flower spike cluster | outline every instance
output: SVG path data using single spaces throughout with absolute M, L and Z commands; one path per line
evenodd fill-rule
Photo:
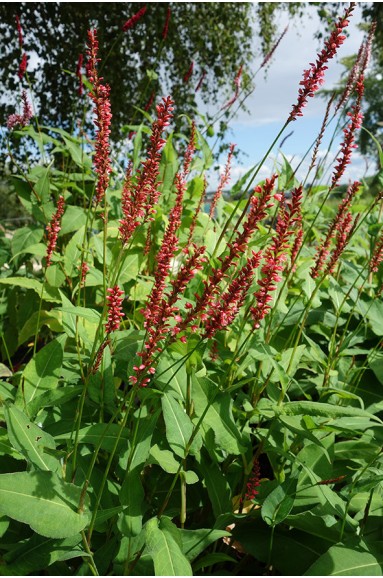
M 299 89 L 297 102 L 293 106 L 289 117 L 288 122 L 295 120 L 298 116 L 303 116 L 302 110 L 306 105 L 309 98 L 314 96 L 324 82 L 324 75 L 327 68 L 326 63 L 335 56 L 338 49 L 343 43 L 346 37 L 344 36 L 343 31 L 349 24 L 348 19 L 357 4 L 352 2 L 343 15 L 337 22 L 333 31 L 330 36 L 325 42 L 325 46 L 318 56 L 315 63 L 310 63 L 311 68 L 305 70 L 303 74 L 303 79 L 299 84 L 303 87 Z
M 213 269 L 208 279 L 203 281 L 204 289 L 201 295 L 195 294 L 196 303 L 194 307 L 190 304 L 187 305 L 188 312 L 184 319 L 180 319 L 173 331 L 175 335 L 183 331 L 190 325 L 192 330 L 197 330 L 196 320 L 206 321 L 208 317 L 207 310 L 212 307 L 215 298 L 219 291 L 219 286 L 221 282 L 225 277 L 230 267 L 235 264 L 247 247 L 247 244 L 251 237 L 258 227 L 259 222 L 267 216 L 267 210 L 273 205 L 271 198 L 277 176 L 273 175 L 271 179 L 266 179 L 264 185 L 255 187 L 254 192 L 259 195 L 252 194 L 250 209 L 242 231 L 238 231 L 233 241 L 228 244 L 229 251 L 227 255 L 219 258 L 220 266 Z
M 32 109 L 30 104 L 28 100 L 27 93 L 23 89 L 21 98 L 23 105 L 23 111 L 22 115 L 18 114 L 13 114 L 8 117 L 7 124 L 7 129 L 12 130 L 17 126 L 24 127 L 28 125 L 33 115 Z
M 95 123 L 97 128 L 96 135 L 95 155 L 94 160 L 95 171 L 98 176 L 96 187 L 96 205 L 101 202 L 109 185 L 109 176 L 112 170 L 110 155 L 110 147 L 109 140 L 111 120 L 112 117 L 109 97 L 110 93 L 110 86 L 102 84 L 103 78 L 98 76 L 97 65 L 100 59 L 98 57 L 98 47 L 97 30 L 90 30 L 88 33 L 88 42 L 87 51 L 88 61 L 86 67 L 87 76 L 92 86 L 92 91 L 90 97 L 94 103 Z
M 207 313 L 207 318 L 204 324 L 204 331 L 202 338 L 210 338 L 214 336 L 216 332 L 227 328 L 234 320 L 243 304 L 253 281 L 255 272 L 259 265 L 262 257 L 261 251 L 257 253 L 253 252 L 252 257 L 248 259 L 247 263 L 242 267 L 237 276 L 230 284 L 228 288 L 222 296 L 214 301 Z
M 281 203 L 276 228 L 276 233 L 265 253 L 265 264 L 261 267 L 262 277 L 258 283 L 260 289 L 255 293 L 256 305 L 250 309 L 256 328 L 259 328 L 259 322 L 270 312 L 271 293 L 277 289 L 277 283 L 281 281 L 280 272 L 283 271 L 285 262 L 287 258 L 287 249 L 289 249 L 289 239 L 294 233 L 294 225 L 299 222 L 300 216 L 300 208 L 302 196 L 302 185 L 292 191 L 292 198 L 289 203 L 285 202 L 284 195 L 281 195 Z
M 361 73 L 357 82 L 356 81 L 357 100 L 355 106 L 352 107 L 352 112 L 347 113 L 351 120 L 344 131 L 344 139 L 341 145 L 340 153 L 337 159 L 337 165 L 335 166 L 330 189 L 334 189 L 338 184 L 346 169 L 351 160 L 352 151 L 358 146 L 355 143 L 355 136 L 356 130 L 360 129 L 362 125 L 363 115 L 361 111 L 361 106 L 364 89 L 364 77 Z
M 152 220 L 152 216 L 155 212 L 154 206 L 157 204 L 160 194 L 158 179 L 161 151 L 166 142 L 162 135 L 165 128 L 169 125 L 172 118 L 173 106 L 173 101 L 169 95 L 167 98 L 163 98 L 161 103 L 156 106 L 157 115 L 157 119 L 153 124 L 147 156 L 136 176 L 136 182 L 134 184 L 130 169 L 128 169 L 123 190 L 122 199 L 122 205 L 123 219 L 120 220 L 120 225 L 119 230 L 122 243 L 126 245 L 139 225 L 148 220 Z
M 48 240 L 46 258 L 46 267 L 49 267 L 51 263 L 52 254 L 56 247 L 57 242 L 58 234 L 61 228 L 61 219 L 64 212 L 64 198 L 61 194 L 58 200 L 57 207 L 56 211 L 50 223 L 47 227 Z
M 322 242 L 317 248 L 314 267 L 311 269 L 310 273 L 312 278 L 318 277 L 320 272 L 324 269 L 325 264 L 330 254 L 330 247 L 332 239 L 336 236 L 337 232 L 341 233 L 345 222 L 345 218 L 349 219 L 348 215 L 350 206 L 355 195 L 361 186 L 361 182 L 355 181 L 349 188 L 344 199 L 339 205 L 337 213 L 329 227 L 326 236 Z

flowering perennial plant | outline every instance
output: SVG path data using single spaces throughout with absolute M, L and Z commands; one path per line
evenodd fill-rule
M 330 99 L 307 174 L 301 181 L 295 159 L 276 160 L 274 174 L 262 181 L 259 174 L 288 124 L 284 125 L 262 160 L 221 201 L 219 215 L 215 215 L 217 200 L 229 183 L 234 144 L 209 207 L 206 170 L 213 155 L 197 120 L 186 118 L 190 139 L 176 131 L 165 140 L 175 107 L 171 96 L 160 100 L 152 126 L 128 126 L 137 137 L 122 164 L 127 167 L 120 184 L 118 169 L 110 187 L 111 162 L 109 89 L 100 77 L 97 31 L 89 30 L 86 68 L 96 131 L 94 169 L 91 175 L 81 120 L 74 135 L 39 125 L 15 134 L 7 132 L 9 149 L 26 136 L 53 156 L 12 175 L 12 182 L 30 219 L 9 238 L 0 230 L 0 384 L 1 442 L 0 501 L 1 561 L 7 575 L 156 575 L 167 569 L 174 575 L 214 575 L 222 569 L 226 575 L 322 575 L 330 566 L 337 575 L 348 575 L 356 568 L 380 568 L 379 484 L 383 476 L 381 455 L 382 405 L 377 394 L 383 382 L 381 362 L 383 312 L 381 308 L 383 245 L 381 197 L 369 179 L 336 190 L 341 199 L 334 209 L 334 187 L 342 183 L 360 125 L 364 75 L 371 48 L 372 30 L 363 44 L 340 106 L 353 94 L 354 102 L 329 184 L 320 180 L 324 163 L 310 177 L 333 107 Z M 316 62 L 305 72 L 298 100 L 288 120 L 296 119 L 322 82 L 326 64 L 342 43 L 353 3 L 339 21 Z M 9 128 L 27 125 L 33 113 L 24 90 L 22 112 L 7 119 Z M 146 5 L 123 25 L 128 31 L 146 12 Z M 169 7 L 158 51 L 164 49 L 171 11 Z M 214 128 L 222 116 L 220 106 L 208 125 Z M 81 80 L 82 60 L 80 56 L 74 81 Z M 138 102 L 142 104 L 149 93 L 149 79 Z M 241 68 L 236 77 L 235 97 L 239 96 Z M 57 194 L 57 206 L 51 211 L 51 198 Z M 92 197 L 95 186 L 97 203 L 83 201 Z M 40 256 L 46 254 L 46 266 L 40 267 Z M 41 242 L 47 221 L 46 247 Z

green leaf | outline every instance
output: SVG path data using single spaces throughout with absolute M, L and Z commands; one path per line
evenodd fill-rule
M 84 511 L 80 515 L 77 511 L 81 495 L 81 488 L 65 482 L 52 472 L 34 471 L 36 472 L 23 472 L 0 475 L 0 512 L 15 520 L 27 524 L 38 534 L 51 538 L 66 538 L 77 534 L 86 527 L 90 520 L 88 506 L 85 502 Z
M 124 283 L 136 278 L 139 273 L 140 269 L 140 265 L 142 258 L 142 252 L 136 252 L 131 250 L 126 256 L 120 265 L 121 269 L 120 268 L 119 281 L 120 283 Z
M 133 470 L 137 467 L 145 464 L 149 456 L 152 437 L 158 418 L 162 410 L 158 409 L 155 413 L 150 414 L 146 417 L 140 417 L 135 437 L 135 443 L 122 454 L 119 462 L 121 467 L 125 470 L 129 468 Z
M 39 228 L 31 227 L 24 227 L 16 230 L 12 238 L 11 246 L 12 250 L 12 254 L 14 257 L 25 252 L 31 244 L 32 245 L 37 244 L 42 238 L 44 233 L 43 229 Z
M 80 544 L 82 540 L 80 535 L 73 536 L 69 538 L 59 540 L 40 536 L 35 533 L 32 537 L 17 546 L 5 554 L 4 559 L 5 565 L 0 565 L 0 575 L 27 576 L 40 570 L 45 570 L 55 562 L 88 555 L 82 549 Z
M 191 562 L 198 556 L 211 544 L 225 537 L 231 536 L 229 532 L 223 530 L 209 529 L 201 529 L 189 530 L 181 529 L 180 532 L 182 540 L 182 548 L 183 552 L 189 561 Z
M 162 398 L 162 405 L 166 431 L 166 437 L 170 446 L 176 455 L 183 458 L 191 436 L 193 431 L 193 425 L 189 417 L 182 408 L 178 401 L 170 394 L 164 394 Z M 193 443 L 194 451 L 198 451 L 201 445 L 202 441 L 197 435 L 197 439 Z
M 43 204 L 49 201 L 50 189 L 50 183 L 49 179 L 50 175 L 50 167 L 39 167 L 41 176 L 38 179 L 34 187 L 34 189 L 39 196 Z
M 8 277 L 6 278 L 0 278 L 0 284 L 10 285 L 16 287 L 24 288 L 33 290 L 37 293 L 40 298 L 42 294 L 44 300 L 47 301 L 60 302 L 61 300 L 56 290 L 45 286 L 43 291 L 43 286 L 40 282 L 35 279 L 24 277 Z
M 152 458 L 154 463 L 158 464 L 164 471 L 171 474 L 175 474 L 179 469 L 180 464 L 174 457 L 174 455 L 172 451 L 162 449 L 156 444 L 150 448 L 150 454 Z
M 27 405 L 36 397 L 45 391 L 56 388 L 60 379 L 63 359 L 63 352 L 66 339 L 66 335 L 62 335 L 49 343 L 38 352 L 30 361 L 24 369 L 23 377 L 24 383 L 23 392 L 23 399 Z
M 123 511 L 119 516 L 118 523 L 118 527 L 122 534 L 129 537 L 137 536 L 141 532 L 143 512 L 142 503 L 145 496 L 141 480 L 140 473 L 141 468 L 139 467 L 127 474 L 121 488 L 120 495 L 120 501 L 123 506 L 125 506 Z
M 48 390 L 31 401 L 28 406 L 28 412 L 30 416 L 35 416 L 42 408 L 55 406 L 59 406 L 69 401 L 75 397 L 79 397 L 83 390 L 83 386 L 79 386 L 75 387 L 61 387 L 57 389 L 52 390 Z
M 181 551 L 182 539 L 178 529 L 168 518 L 161 518 L 159 521 L 157 517 L 148 521 L 145 527 L 146 541 L 146 547 L 149 554 L 153 559 L 156 576 L 193 576 L 192 570 L 189 561 Z
M 307 415 L 325 417 L 333 419 L 345 416 L 354 417 L 360 417 L 369 418 L 374 421 L 382 421 L 372 414 L 364 410 L 350 406 L 347 407 L 343 406 L 337 406 L 330 404 L 320 402 L 302 401 L 294 401 L 292 402 L 288 402 L 283 405 L 282 411 L 288 415 Z
M 232 454 L 237 455 L 245 451 L 245 445 L 244 440 L 238 430 L 233 418 L 232 411 L 233 402 L 231 396 L 227 393 L 220 393 L 216 394 L 217 385 L 211 380 L 207 378 L 193 376 L 193 399 L 195 407 L 195 412 L 197 416 L 201 416 L 204 412 L 208 404 L 211 404 L 203 420 L 203 429 L 210 428 L 214 434 L 216 444 L 227 452 Z M 210 400 L 214 397 L 213 404 Z
M 333 546 L 325 553 L 306 571 L 304 575 L 311 576 L 383 576 L 383 542 L 372 543 L 371 548 L 364 547 L 361 545 L 350 547 L 343 544 L 337 544 Z
M 54 440 L 51 436 L 29 420 L 25 414 L 13 405 L 5 408 L 4 412 L 7 425 L 9 438 L 12 445 L 15 449 L 19 451 L 37 468 L 44 471 L 56 471 L 59 466 L 58 460 L 53 456 L 45 452 L 45 448 L 55 450 L 56 448 Z
M 193 572 L 195 573 L 199 571 L 200 569 L 205 568 L 211 566 L 215 564 L 227 562 L 237 564 L 237 560 L 230 556 L 226 554 L 220 553 L 210 553 L 205 556 L 197 561 L 193 566 Z
M 62 218 L 61 225 L 61 229 L 59 235 L 61 236 L 72 232 L 77 231 L 81 228 L 86 224 L 87 216 L 86 212 L 83 208 L 71 205 L 68 205 Z
M 18 344 L 21 345 L 36 333 L 44 325 L 48 326 L 52 332 L 61 333 L 63 330 L 60 319 L 60 315 L 59 311 L 53 310 L 49 311 L 41 310 L 33 313 L 27 320 L 18 334 Z
M 297 478 L 290 478 L 275 488 L 266 498 L 262 506 L 261 513 L 263 519 L 269 526 L 275 526 L 284 520 L 289 514 L 293 506 L 296 494 Z
M 83 150 L 80 145 L 70 140 L 64 136 L 63 138 L 66 145 L 66 149 L 69 153 L 73 161 L 81 168 L 91 168 L 92 162 L 90 158 Z
M 66 277 L 59 264 L 52 264 L 47 268 L 46 273 L 46 279 L 49 285 L 53 287 L 59 287 L 66 281 Z
M 73 236 L 66 246 L 64 254 L 64 265 L 65 271 L 69 277 L 75 276 L 79 275 L 78 268 L 80 261 L 80 257 L 84 241 L 85 227 L 81 227 Z
M 200 467 L 203 477 L 213 509 L 214 514 L 216 518 L 221 515 L 232 511 L 231 496 L 230 488 L 226 478 L 221 471 L 218 465 L 202 454 L 200 462 Z
M 91 444 L 96 446 L 100 443 L 101 448 L 109 452 L 113 451 L 114 447 L 117 441 L 117 454 L 125 450 L 126 449 L 130 435 L 130 431 L 126 428 L 122 428 L 117 424 L 98 423 L 93 425 L 87 426 L 80 429 L 78 433 L 78 439 L 79 443 Z M 56 436 L 56 440 L 65 440 L 71 438 L 71 432 L 67 432 Z

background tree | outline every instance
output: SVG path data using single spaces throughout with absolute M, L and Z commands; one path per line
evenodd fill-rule
M 90 27 L 97 27 L 105 81 L 110 84 L 113 115 L 113 136 L 117 136 L 119 128 L 137 118 L 136 106 L 146 108 L 153 98 L 171 92 L 181 112 L 194 115 L 194 110 L 203 103 L 217 109 L 233 94 L 233 81 L 243 63 L 242 86 L 250 85 L 250 65 L 255 53 L 265 56 L 277 37 L 278 28 L 275 24 L 275 15 L 283 10 L 298 12 L 299 4 L 285 4 L 229 2 L 225 3 L 121 3 L 32 3 L 20 2 L 0 5 L 0 42 L 3 49 L 0 81 L 3 97 L 0 109 L 4 118 L 13 111 L 19 84 L 18 73 L 21 55 L 16 26 L 16 17 L 20 18 L 23 35 L 23 50 L 28 56 L 28 72 L 39 107 L 39 119 L 46 124 L 52 123 L 67 128 L 73 126 L 86 100 L 73 99 L 79 85 L 75 73 L 79 55 L 84 54 L 87 31 Z M 124 31 L 123 26 L 130 18 L 145 7 L 146 11 L 132 27 Z M 164 28 L 170 8 L 171 13 L 165 40 Z M 257 41 L 254 45 L 254 23 L 258 23 Z M 226 128 L 222 114 L 221 133 Z

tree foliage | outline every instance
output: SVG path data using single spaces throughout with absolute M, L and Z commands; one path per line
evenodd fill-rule
M 13 111 L 19 84 L 17 73 L 21 57 L 16 28 L 16 15 L 20 18 L 24 40 L 23 49 L 28 55 L 28 75 L 38 99 L 40 121 L 45 124 L 53 123 L 69 130 L 83 112 L 85 100 L 78 99 L 74 108 L 72 97 L 79 88 L 75 73 L 79 55 L 84 54 L 87 30 L 92 27 L 97 27 L 105 81 L 111 86 L 111 99 L 113 115 L 112 135 L 117 137 L 120 126 L 137 121 L 137 107 L 145 108 L 153 97 L 171 94 L 184 113 L 194 116 L 194 111 L 203 105 L 218 108 L 233 94 L 233 83 L 239 68 L 243 64 L 242 85 L 251 87 L 251 64 L 255 55 L 264 57 L 272 48 L 278 34 L 277 16 L 287 9 L 291 15 L 302 12 L 300 3 L 254 3 L 236 2 L 214 3 L 132 3 L 128 2 L 92 3 L 35 3 L 23 2 L 0 5 L 0 41 L 3 48 L 3 65 L 0 71 L 0 84 L 6 97 L 0 105 L 0 109 L 4 117 Z M 124 32 L 123 24 L 146 5 L 146 12 L 133 27 Z M 162 38 L 169 8 L 171 12 L 167 36 Z M 222 114 L 221 133 L 225 131 L 225 114 Z M 193 68 L 189 81 L 184 79 L 193 63 Z
M 114 133 L 122 124 L 132 122 L 136 115 L 134 106 L 145 107 L 153 94 L 160 96 L 170 92 L 183 111 L 190 114 L 200 101 L 215 104 L 233 89 L 233 81 L 240 65 L 251 58 L 252 38 L 252 8 L 248 3 L 149 3 L 143 17 L 131 28 L 124 32 L 122 25 L 145 4 L 138 3 L 24 3 L 3 4 L 0 8 L 0 41 L 4 49 L 0 81 L 5 91 L 10 95 L 16 92 L 19 82 L 17 72 L 21 56 L 16 29 L 15 16 L 20 17 L 24 38 L 24 47 L 29 59 L 28 71 L 35 93 L 39 95 L 40 120 L 44 123 L 53 122 L 68 129 L 82 110 L 84 100 L 78 102 L 78 109 L 74 111 L 71 97 L 79 87 L 75 73 L 79 54 L 84 54 L 87 30 L 92 27 L 97 27 L 105 82 L 110 83 Z M 163 33 L 169 7 L 171 12 L 167 37 L 163 41 Z M 9 114 L 11 99 L 7 99 L 7 103 L 1 105 L 3 114 Z M 193 62 L 193 70 L 189 80 L 184 80 Z M 204 79 L 197 94 L 196 87 L 203 74 Z

